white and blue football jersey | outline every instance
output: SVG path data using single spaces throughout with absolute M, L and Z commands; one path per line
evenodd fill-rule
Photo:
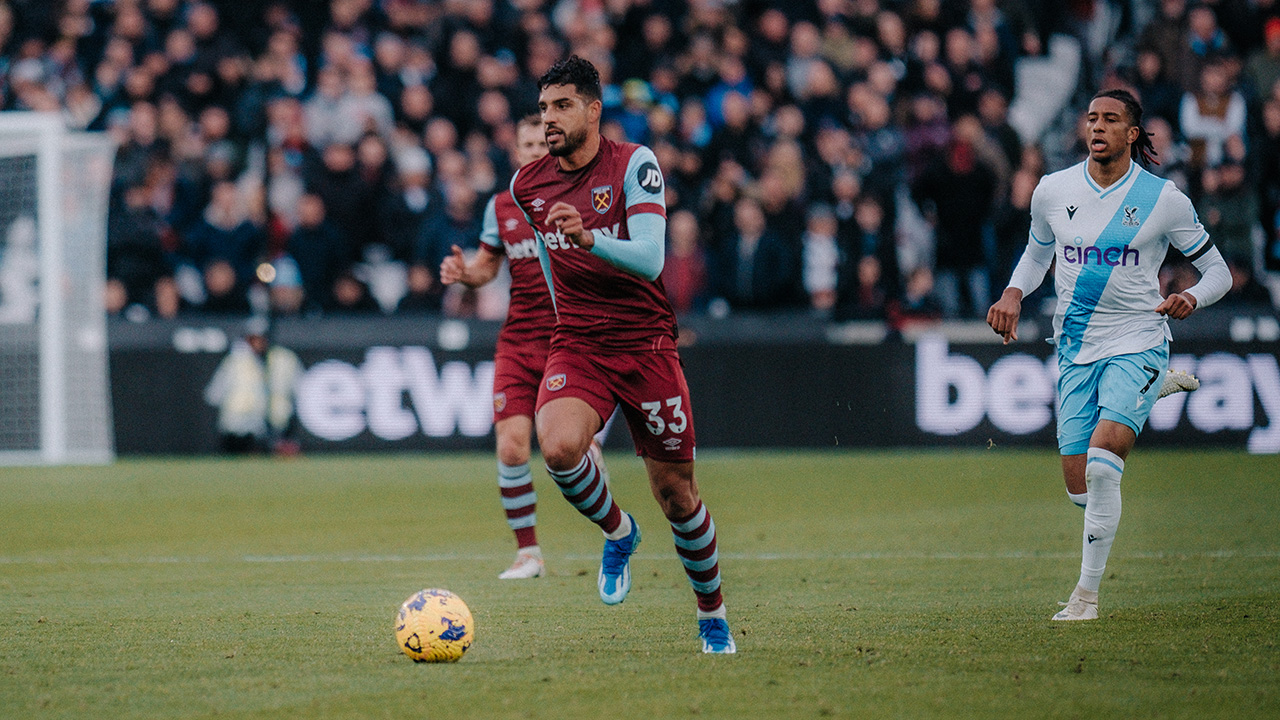
M 1108 357 L 1145 351 L 1172 338 L 1165 317 L 1153 311 L 1164 300 L 1159 291 L 1158 272 L 1170 244 L 1194 261 L 1213 246 L 1189 199 L 1171 182 L 1151 174 L 1132 161 L 1127 175 L 1107 188 L 1099 187 L 1087 172 L 1087 161 L 1044 177 L 1033 194 L 1030 249 L 1053 247 L 1056 261 L 1055 282 L 1058 298 L 1054 319 L 1054 337 L 1060 354 L 1067 360 L 1081 365 Z

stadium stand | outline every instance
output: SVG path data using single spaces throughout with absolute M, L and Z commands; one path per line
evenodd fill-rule
M 1236 282 L 1228 302 L 1270 304 L 1280 260 L 1280 10 L 1274 3 L 1098 2 L 1063 3 L 1014 0 L 821 0 L 811 3 L 758 0 L 357 0 L 253 2 L 165 0 L 0 1 L 0 68 L 3 109 L 60 111 L 71 128 L 106 131 L 119 143 L 109 222 L 109 311 L 140 321 L 201 313 L 245 314 L 254 302 L 272 302 L 278 314 L 442 313 L 454 317 L 501 318 L 506 308 L 500 293 L 443 292 L 435 278 L 441 256 L 454 243 L 474 249 L 483 202 L 509 180 L 514 121 L 536 109 L 536 77 L 570 51 L 592 60 L 603 74 L 606 135 L 652 146 L 667 176 L 672 236 L 668 286 L 684 313 L 807 310 L 815 320 L 873 319 L 897 326 L 942 317 L 981 317 L 1025 244 L 1031 190 L 1040 176 L 1079 160 L 1078 117 L 1085 100 L 1100 87 L 1129 86 L 1147 103 L 1161 154 L 1158 172 L 1190 194 L 1232 266 Z M 1190 264 L 1171 258 L 1161 274 L 1167 290 L 1193 283 Z M 253 293 L 263 261 L 277 266 L 269 293 Z

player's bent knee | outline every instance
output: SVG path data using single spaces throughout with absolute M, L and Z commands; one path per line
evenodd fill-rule
M 497 440 L 496 447 L 498 459 L 505 464 L 514 466 L 523 464 L 529 461 L 531 450 L 529 439 L 527 435 L 522 438 L 513 436 L 509 433 L 499 433 Z
M 540 436 L 539 442 L 546 465 L 553 470 L 562 472 L 573 469 L 581 460 L 589 443 L 579 442 L 577 438 L 573 438 L 561 433 L 552 432 L 545 437 Z
M 671 492 L 660 494 L 658 498 L 665 516 L 670 520 L 676 520 L 686 518 L 696 512 L 699 504 L 699 499 L 694 492 Z
M 665 516 L 669 519 L 678 519 L 686 517 L 696 511 L 700 502 L 697 486 L 692 477 L 691 468 L 679 467 L 660 468 L 651 465 L 650 469 L 653 474 L 651 478 L 653 493 L 663 510 Z

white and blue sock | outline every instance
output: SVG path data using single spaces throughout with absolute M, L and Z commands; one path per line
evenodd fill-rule
M 1084 530 L 1082 540 L 1082 562 L 1079 586 L 1084 590 L 1096 592 L 1106 568 L 1106 564 L 1117 530 L 1121 514 L 1121 480 L 1125 462 L 1116 455 L 1104 449 L 1091 447 L 1088 451 L 1085 475 L 1088 495 L 1084 516 Z
M 1082 493 L 1073 493 L 1067 490 L 1066 493 L 1070 501 L 1082 509 L 1087 508 L 1088 492 Z

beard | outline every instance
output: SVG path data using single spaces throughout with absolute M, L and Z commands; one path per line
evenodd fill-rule
M 580 131 L 573 133 L 566 131 L 562 131 L 563 143 L 557 147 L 548 143 L 548 154 L 558 157 L 570 155 L 585 144 L 587 137 L 587 130 L 584 126 Z

